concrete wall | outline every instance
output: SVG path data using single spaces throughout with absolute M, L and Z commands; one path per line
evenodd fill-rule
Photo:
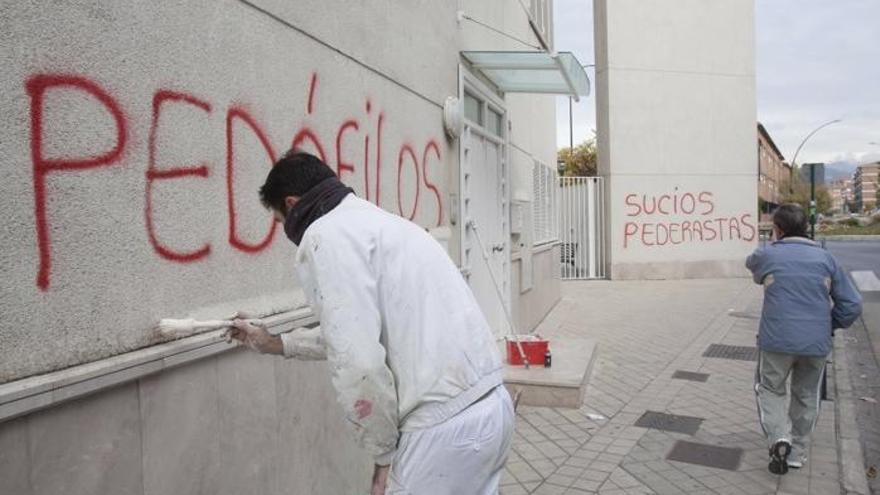
M 757 244 L 756 190 L 754 1 L 750 0 L 719 1 L 689 0 L 595 0 L 594 5 L 597 74 L 596 89 L 600 176 L 607 177 L 609 222 L 607 236 L 610 276 L 615 279 L 744 276 L 743 259 Z
M 0 417 L 20 416 L 0 423 L 0 480 L 16 494 L 227 493 L 355 493 L 367 487 L 369 460 L 347 437 L 324 364 L 302 364 L 229 350 L 201 359 L 199 349 L 157 361 L 191 363 L 133 380 L 100 374 L 105 362 L 152 352 L 164 341 L 153 328 L 162 317 L 222 317 L 239 308 L 271 313 L 304 305 L 290 266 L 293 250 L 255 195 L 272 160 L 294 144 L 321 155 L 358 194 L 427 228 L 450 225 L 450 195 L 457 192 L 458 142 L 446 139 L 442 125 L 442 100 L 458 93 L 459 49 L 507 49 L 510 41 L 456 22 L 456 6 L 449 2 L 250 1 L 157 2 L 78 0 L 47 5 L 34 1 L 15 2 L 0 8 L 0 64 L 0 102 L 4 123 L 0 130 L 0 205 L 3 209 L 0 303 L 5 325 L 0 335 L 0 397 L 26 397 L 34 383 L 47 398 L 42 411 L 18 416 L 15 403 L 0 403 Z M 552 100 L 523 97 L 510 107 L 516 144 L 525 155 L 553 163 Z M 529 36 L 524 14 L 517 4 L 486 0 L 466 3 L 484 21 Z M 534 289 L 520 318 L 530 326 L 558 296 L 558 283 L 537 263 Z M 69 403 L 46 387 L 83 368 L 98 392 Z
M 559 259 L 560 259 L 559 244 L 542 246 L 533 254 L 530 261 L 525 264 L 520 256 L 512 262 L 511 285 L 515 295 L 514 316 L 519 321 L 518 332 L 523 333 L 528 333 L 536 327 L 556 305 L 560 299 L 561 285 Z M 531 284 L 524 286 L 523 279 L 530 276 L 525 274 L 522 270 L 531 270 Z
M 219 304 L 233 308 L 236 301 L 296 290 L 289 261 L 293 248 L 257 200 L 256 192 L 271 161 L 294 143 L 323 155 L 361 195 L 428 228 L 445 222 L 449 162 L 458 158 L 443 134 L 441 106 L 444 96 L 458 94 L 455 8 L 437 2 L 350 4 L 342 1 L 292 5 L 287 2 L 256 2 L 260 10 L 236 1 L 144 4 L 132 1 L 81 1 L 60 3 L 47 10 L 42 2 L 15 2 L 4 7 L 0 20 L 1 62 L 0 100 L 4 121 L 0 138 L 0 165 L 6 179 L 0 183 L 4 245 L 0 261 L 5 278 L 0 304 L 7 328 L 0 335 L 0 382 L 94 360 L 158 342 L 151 329 L 161 317 L 182 317 Z M 437 21 L 416 29 L 411 25 L 426 14 Z M 388 28 L 367 30 L 365 22 Z
M 532 205 L 534 201 L 533 169 L 536 161 L 546 165 L 554 165 L 556 156 L 555 143 L 555 105 L 553 96 L 506 95 L 512 122 L 509 154 L 511 173 L 511 201 L 521 203 L 523 210 L 523 234 L 512 235 L 511 246 L 514 259 L 511 265 L 511 284 L 513 316 L 517 319 L 517 330 L 522 333 L 531 332 L 561 298 L 561 290 L 558 246 L 535 246 L 535 242 L 544 240 L 534 238 L 534 211 Z M 531 273 L 524 274 L 524 269 Z
M 333 408 L 334 394 L 325 363 L 306 363 L 265 357 L 238 350 L 100 392 L 91 396 L 0 424 L 0 493 L 12 495 L 65 495 L 272 494 L 365 493 L 372 467 L 370 459 L 359 451 L 341 428 L 345 421 L 340 409 Z

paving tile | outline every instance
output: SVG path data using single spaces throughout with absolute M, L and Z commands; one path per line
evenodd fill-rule
M 575 480 L 572 484 L 571 488 L 576 488 L 587 491 L 598 491 L 598 490 L 602 483 L 602 481 L 595 481 L 582 478 Z
M 500 487 L 500 492 L 499 490 L 500 495 L 527 495 L 530 493 L 523 486 L 516 484 L 518 485 L 504 486 Z
M 530 465 L 523 462 L 521 463 L 507 464 L 506 468 L 515 479 L 520 482 L 538 481 L 543 479 L 541 475 Z
M 602 471 L 610 473 L 614 471 L 617 467 L 617 464 L 607 463 L 598 461 L 594 461 L 589 467 L 590 469 L 595 470 Z
M 576 488 L 570 487 L 565 491 L 565 495 L 594 495 L 598 493 L 597 491 L 589 490 L 584 490 Z
M 526 482 L 522 483 L 522 485 L 529 493 L 531 493 L 543 482 Z
M 546 478 L 558 469 L 558 467 L 555 463 L 550 460 L 542 460 L 538 461 L 533 461 L 529 464 L 538 472 L 542 479 Z
M 585 467 L 576 467 L 568 465 L 564 465 L 558 469 L 554 474 L 559 474 L 573 477 L 577 477 L 585 471 Z
M 809 495 L 824 495 L 828 494 L 839 493 L 841 488 L 839 482 L 835 481 L 823 481 L 811 480 L 809 484 Z
M 559 486 L 568 487 L 572 485 L 576 478 L 573 476 L 568 476 L 556 473 L 555 473 L 546 478 L 546 483 L 550 483 Z
M 568 454 L 558 446 L 552 442 L 546 441 L 548 442 L 539 442 L 532 445 L 539 450 L 543 455 L 550 458 L 559 457 L 566 457 Z
M 566 487 L 562 487 L 560 486 L 547 483 L 542 483 L 537 489 L 532 492 L 533 495 L 563 495 L 566 491 Z
M 577 468 L 586 468 L 590 464 L 591 460 L 590 459 L 586 459 L 579 457 L 573 456 L 565 461 L 564 466 L 569 466 Z
M 580 479 L 583 479 L 591 481 L 603 482 L 612 474 L 608 471 L 604 471 L 592 469 L 587 469 L 580 475 Z
M 624 457 L 623 455 L 616 455 L 607 453 L 603 453 L 598 455 L 595 459 L 595 461 L 600 462 L 617 465 L 623 461 Z

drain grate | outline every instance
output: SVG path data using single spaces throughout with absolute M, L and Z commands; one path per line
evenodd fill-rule
M 681 370 L 676 370 L 671 377 L 674 379 L 680 379 L 699 382 L 706 382 L 709 376 L 709 374 L 700 373 Z
M 701 356 L 705 357 L 720 358 L 727 359 L 749 361 L 757 361 L 758 357 L 758 348 L 749 346 L 737 346 L 718 344 L 711 344 Z
M 700 427 L 704 419 L 702 418 L 670 414 L 653 411 L 647 411 L 633 424 L 636 426 L 660 430 L 694 435 Z
M 667 460 L 677 461 L 709 467 L 735 471 L 739 468 L 744 450 L 740 448 L 731 448 L 685 441 L 677 441 L 667 456 Z

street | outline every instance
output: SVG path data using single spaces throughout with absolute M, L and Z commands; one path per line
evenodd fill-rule
M 880 466 L 880 406 L 873 400 L 880 400 L 880 291 L 863 291 L 864 306 L 862 318 L 846 331 L 845 346 L 854 395 L 858 398 L 856 408 L 857 422 L 860 432 L 860 438 L 867 468 Z M 873 271 L 875 275 L 880 275 L 880 240 L 864 242 L 826 241 L 826 248 L 832 252 L 843 265 L 848 272 L 859 271 Z M 873 494 L 880 493 L 880 478 L 869 476 L 868 481 Z

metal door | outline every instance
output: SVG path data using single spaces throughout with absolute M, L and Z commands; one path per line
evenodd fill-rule
M 471 111 L 465 111 L 465 124 L 460 143 L 461 149 L 461 188 L 462 264 L 463 272 L 496 337 L 500 338 L 509 332 L 504 309 L 509 306 L 510 282 L 510 263 L 507 162 L 506 157 L 506 112 L 501 101 L 478 82 L 465 73 L 462 83 L 464 87 L 463 98 L 471 107 Z

